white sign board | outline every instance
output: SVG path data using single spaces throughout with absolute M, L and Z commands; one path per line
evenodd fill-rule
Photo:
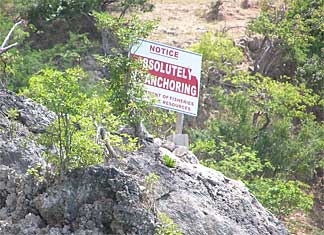
M 130 49 L 130 56 L 142 59 L 145 68 L 148 69 L 149 74 L 145 79 L 144 84 L 146 91 L 151 94 L 156 98 L 155 106 L 170 110 L 172 110 L 189 115 L 197 116 L 199 93 L 201 70 L 202 56 L 198 54 L 173 47 L 168 46 L 163 44 L 144 40 L 140 40 Z

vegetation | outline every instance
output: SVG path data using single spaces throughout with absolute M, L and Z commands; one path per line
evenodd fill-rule
M 99 125 L 109 126 L 110 130 L 116 130 L 121 123 L 111 112 L 111 108 L 109 104 L 103 97 L 99 97 L 95 94 L 91 96 L 86 96 L 80 85 L 82 79 L 85 79 L 85 73 L 80 69 L 68 69 L 65 73 L 56 70 L 48 69 L 41 71 L 30 79 L 30 86 L 24 93 L 30 96 L 40 103 L 46 106 L 58 116 L 55 121 L 44 136 L 43 142 L 48 146 L 52 146 L 53 150 L 49 149 L 47 156 L 48 160 L 55 165 L 62 175 L 69 169 L 102 162 L 105 152 L 104 145 L 100 144 L 100 140 L 101 136 L 98 136 L 99 129 Z
M 137 63 L 127 57 L 127 48 L 140 37 L 146 37 L 154 27 L 153 23 L 143 23 L 136 19 L 127 20 L 121 17 L 115 18 L 106 13 L 99 13 L 95 12 L 102 1 L 65 2 L 61 1 L 52 2 L 50 8 L 48 2 L 40 0 L 29 4 L 24 4 L 20 1 L 14 2 L 6 1 L 1 4 L 1 8 L 6 10 L 7 15 L 2 15 L 4 22 L 3 32 L 10 30 L 10 18 L 14 16 L 15 12 L 21 12 L 21 17 L 25 17 L 29 22 L 30 37 L 26 39 L 27 35 L 17 31 L 13 38 L 20 43 L 19 54 L 16 48 L 1 56 L 2 65 L 2 72 L 6 80 L 5 86 L 15 91 L 24 88 L 23 94 L 31 97 L 48 108 L 56 114 L 56 120 L 42 137 L 42 142 L 49 148 L 46 157 L 56 168 L 58 173 L 63 174 L 70 169 L 103 162 L 105 158 L 119 156 L 114 148 L 125 150 L 135 150 L 138 146 L 137 139 L 130 136 L 111 134 L 116 132 L 119 127 L 126 124 L 135 125 L 141 121 L 141 110 L 146 110 L 150 104 L 140 99 L 144 91 L 138 83 L 139 76 L 130 78 L 130 72 L 136 69 Z M 70 17 L 77 17 L 84 12 L 93 18 L 93 23 L 97 22 L 98 31 L 110 30 L 114 42 L 111 46 L 111 55 L 105 57 L 97 56 L 102 66 L 110 72 L 109 79 L 100 79 L 92 77 L 79 67 L 83 62 L 84 57 L 91 49 L 89 39 L 86 34 L 75 33 L 71 25 L 67 24 L 70 31 L 67 42 L 63 43 L 59 41 L 47 48 L 35 49 L 44 46 L 35 45 L 32 37 L 38 35 L 40 30 L 48 31 L 51 24 L 60 18 L 64 19 L 63 25 L 68 22 Z M 122 1 L 121 4 L 125 10 L 131 7 L 142 6 L 146 1 Z M 99 46 L 99 41 L 95 39 L 91 46 Z M 20 40 L 20 33 L 24 38 Z
M 157 215 L 159 222 L 160 223 L 155 232 L 156 235 L 182 235 L 182 233 L 177 224 L 175 224 L 171 218 L 165 213 L 160 213 L 162 212 L 157 211 Z M 155 203 L 155 195 L 157 187 L 159 182 L 160 176 L 154 173 L 151 173 L 145 177 L 145 191 L 147 198 L 146 197 L 147 203 L 147 209 L 151 211 L 156 212 Z
M 157 229 L 156 234 L 159 235 L 181 235 L 183 234 L 179 228 L 178 230 L 178 227 L 168 215 L 164 213 L 158 213 L 158 217 L 161 223 L 161 226 Z
M 307 185 L 297 181 L 293 181 L 289 180 L 287 181 L 280 179 L 259 178 L 255 178 L 254 180 L 248 183 L 248 187 L 251 189 L 254 194 L 262 203 L 266 207 L 280 218 L 287 216 L 295 210 L 298 209 L 308 211 L 312 208 L 313 204 L 313 194 L 307 194 L 309 187 Z
M 205 165 L 221 171 L 230 177 L 242 180 L 247 184 L 260 201 L 274 213 L 280 216 L 289 214 L 293 209 L 309 210 L 312 206 L 312 195 L 308 195 L 307 187 L 301 187 L 302 182 L 311 184 L 316 178 L 317 171 L 323 167 L 323 124 L 317 121 L 315 113 L 307 111 L 312 107 L 321 106 L 322 100 L 311 88 L 304 83 L 291 83 L 284 81 L 277 81 L 259 74 L 251 75 L 245 72 L 233 72 L 229 74 L 224 74 L 214 85 L 209 94 L 213 96 L 218 108 L 214 115 L 214 119 L 206 121 L 206 129 L 193 129 L 190 134 L 193 139 L 192 149 L 202 159 Z M 198 52 L 207 53 L 204 64 L 211 64 L 208 60 L 217 65 L 219 56 L 210 56 L 210 50 L 198 45 Z M 234 50 L 227 49 L 224 57 L 229 59 L 237 55 L 230 52 Z M 209 45 L 205 41 L 201 41 L 201 45 Z M 206 40 L 204 36 L 202 40 Z
M 296 62 L 303 63 L 309 58 L 315 55 L 321 55 L 324 44 L 323 43 L 323 25 L 321 19 L 324 16 L 323 5 L 322 1 L 310 0 L 288 0 L 275 5 L 270 3 L 273 1 L 267 0 L 262 2 L 263 4 L 261 16 L 259 17 L 250 25 L 250 29 L 255 32 L 262 34 L 269 40 L 278 40 L 280 46 L 287 50 L 289 54 Z
M 292 75 L 270 78 L 259 74 L 236 71 L 234 66 L 242 61 L 239 53 L 234 50 L 241 50 L 232 44 L 218 44 L 222 49 L 214 50 L 217 46 L 214 42 L 220 42 L 227 39 L 219 39 L 220 35 L 207 34 L 194 48 L 195 52 L 203 53 L 205 74 L 203 73 L 207 96 L 212 96 L 217 110 L 213 112 L 213 119 L 207 121 L 205 129 L 191 129 L 191 136 L 193 140 L 192 149 L 202 159 L 204 164 L 210 167 L 221 171 L 226 175 L 244 181 L 257 198 L 271 211 L 281 217 L 287 216 L 296 210 L 308 211 L 312 209 L 313 199 L 311 187 L 317 181 L 318 173 L 323 171 L 324 156 L 322 150 L 324 146 L 323 138 L 324 134 L 323 117 L 323 74 L 322 70 L 323 60 L 323 24 L 318 21 L 323 18 L 324 6 L 321 1 L 307 0 L 263 1 L 261 15 L 249 25 L 250 33 L 257 33 L 263 37 L 264 55 L 268 54 L 275 60 L 278 55 L 285 61 L 293 64 L 292 71 L 281 73 Z M 273 49 L 281 52 L 271 54 Z
M 169 156 L 165 154 L 163 157 L 164 164 L 168 167 L 170 168 L 174 168 L 176 165 L 176 161 Z
M 147 210 L 151 211 L 155 211 L 156 210 L 155 206 L 156 196 L 156 189 L 158 185 L 160 177 L 160 176 L 154 173 L 151 173 L 145 177 L 145 185 L 144 183 L 146 198 L 146 206 Z
M 11 120 L 10 124 L 8 128 L 8 137 L 11 138 L 15 137 L 16 135 L 17 127 L 17 123 L 15 122 L 19 117 L 19 113 L 17 109 L 16 108 L 12 108 L 7 111 L 7 117 Z
M 133 59 L 128 58 L 128 50 L 131 45 L 135 43 L 138 38 L 143 37 L 147 37 L 149 33 L 154 29 L 154 22 L 148 22 L 144 24 L 135 17 L 129 20 L 122 18 L 117 19 L 107 14 L 94 13 L 97 19 L 97 25 L 100 30 L 109 30 L 114 36 L 113 40 L 115 44 L 109 55 L 102 56 L 98 56 L 101 65 L 106 67 L 109 71 L 109 79 L 106 84 L 107 90 L 109 94 L 109 99 L 115 113 L 136 127 L 144 116 L 147 111 L 150 103 L 144 100 L 137 102 L 144 95 L 141 80 L 145 76 L 139 72 L 130 74 L 140 66 L 139 62 Z M 129 27 L 124 27 L 125 24 Z

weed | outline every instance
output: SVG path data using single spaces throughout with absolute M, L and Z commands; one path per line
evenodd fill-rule
M 178 227 L 178 225 L 173 222 L 173 221 L 167 214 L 159 212 L 158 214 L 158 218 L 161 224 L 159 228 L 157 229 L 156 234 L 157 235 L 184 235 Z
M 175 168 L 176 166 L 176 161 L 169 156 L 165 154 L 163 157 L 164 163 L 167 167 L 171 168 Z

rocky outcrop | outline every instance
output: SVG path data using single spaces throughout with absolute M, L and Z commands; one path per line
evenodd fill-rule
M 128 159 L 126 171 L 133 175 L 137 175 L 140 178 L 153 172 L 160 176 L 160 181 L 157 188 L 156 205 L 158 210 L 167 214 L 179 225 L 184 234 L 192 235 L 231 234 L 287 234 L 287 232 L 281 223 L 265 210 L 255 198 L 241 182 L 229 179 L 219 172 L 210 169 L 199 164 L 191 164 L 183 157 L 178 157 L 174 154 L 163 148 L 156 150 L 154 146 L 145 150 L 141 156 L 133 156 Z M 176 168 L 172 169 L 167 167 L 160 162 L 163 155 L 168 155 L 176 160 L 177 164 Z M 152 153 L 154 152 L 157 160 L 152 159 Z M 190 156 L 190 151 L 185 154 Z
M 1 146 L 0 179 L 0 235 L 28 235 L 32 234 L 73 235 L 153 235 L 160 222 L 156 218 L 157 211 L 165 213 L 175 222 L 185 235 L 205 235 L 238 234 L 242 235 L 273 234 L 288 234 L 282 223 L 271 214 L 266 211 L 242 183 L 225 177 L 220 173 L 200 165 L 196 157 L 184 147 L 179 147 L 156 139 L 154 143 L 144 142 L 141 151 L 125 154 L 125 158 L 118 160 L 112 160 L 105 165 L 94 166 L 82 169 L 77 169 L 58 179 L 49 179 L 41 180 L 28 174 L 24 174 L 25 170 L 16 170 L 21 165 L 3 161 L 3 153 L 10 150 Z M 171 169 L 165 165 L 162 158 L 166 155 L 175 160 L 177 165 Z M 153 173 L 159 176 L 159 180 L 149 187 L 146 178 Z M 29 134 L 32 130 L 23 123 L 21 127 Z M 42 120 L 45 127 L 51 119 L 45 116 Z M 37 105 L 33 103 L 34 111 Z M 17 143 L 21 140 L 17 137 Z
M 35 134 L 44 132 L 48 126 L 54 119 L 55 115 L 44 107 L 23 96 L 16 96 L 14 93 L 0 89 L 0 164 L 8 166 L 23 174 L 28 168 L 33 167 L 40 163 L 44 165 L 45 163 L 41 156 L 42 152 L 42 147 L 35 142 Z

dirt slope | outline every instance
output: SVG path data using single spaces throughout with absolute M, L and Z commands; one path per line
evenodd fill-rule
M 159 25 L 153 34 L 150 39 L 182 48 L 187 48 L 198 41 L 202 34 L 208 31 L 215 32 L 219 32 L 226 30 L 232 38 L 237 38 L 243 36 L 245 32 L 245 27 L 250 20 L 258 16 L 260 10 L 256 1 L 250 0 L 250 8 L 244 9 L 241 4 L 242 0 L 223 0 L 217 19 L 210 19 L 217 16 L 214 14 L 210 14 L 212 3 L 214 1 L 208 0 L 182 0 L 178 1 L 172 0 L 153 0 L 152 2 L 155 7 L 152 12 L 144 13 L 142 17 L 145 19 L 159 19 Z

